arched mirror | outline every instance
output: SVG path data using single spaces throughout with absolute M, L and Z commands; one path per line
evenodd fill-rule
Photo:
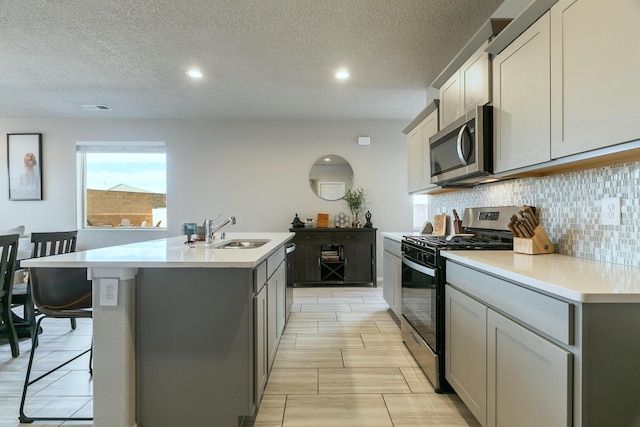
M 353 184 L 353 171 L 348 161 L 341 157 L 336 155 L 326 155 L 319 158 L 312 166 L 309 175 L 309 181 L 311 188 L 318 197 L 331 201 L 341 199 L 345 194 L 346 190 L 351 189 Z

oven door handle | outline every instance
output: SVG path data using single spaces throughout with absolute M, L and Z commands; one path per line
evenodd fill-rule
M 402 259 L 402 263 L 407 266 L 421 273 L 426 274 L 432 277 L 436 277 L 436 270 L 419 264 L 412 261 L 403 256 Z

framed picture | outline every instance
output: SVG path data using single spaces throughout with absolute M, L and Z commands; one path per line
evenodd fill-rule
M 36 133 L 32 134 L 7 134 L 7 151 L 9 182 L 9 200 L 42 200 L 42 163 L 41 159 L 42 143 L 42 134 Z

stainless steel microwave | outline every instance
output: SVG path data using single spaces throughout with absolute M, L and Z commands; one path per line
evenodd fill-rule
M 430 138 L 431 182 L 444 187 L 469 187 L 491 178 L 493 171 L 493 111 L 491 106 L 478 106 Z

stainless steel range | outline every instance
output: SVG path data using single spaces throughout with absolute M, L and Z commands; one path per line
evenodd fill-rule
M 508 207 L 466 208 L 462 221 L 462 234 L 447 237 L 427 235 L 405 236 L 402 242 L 402 339 L 434 386 L 436 392 L 443 393 L 452 391 L 444 376 L 445 320 L 444 306 L 445 308 L 444 293 L 446 280 L 445 261 L 440 252 L 444 250 L 513 250 L 513 236 L 509 230 L 508 225 L 511 216 L 523 210 L 523 206 L 506 206 Z

